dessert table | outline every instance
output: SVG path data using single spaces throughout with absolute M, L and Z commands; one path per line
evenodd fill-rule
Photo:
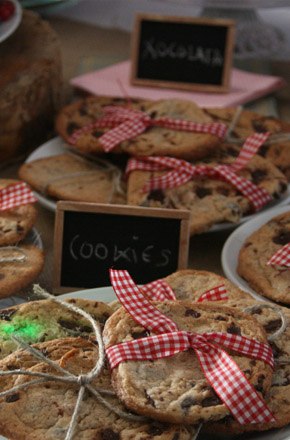
M 69 80 L 77 75 L 101 68 L 117 62 L 126 60 L 130 58 L 130 34 L 119 30 L 102 28 L 53 16 L 54 17 L 45 17 L 57 33 L 61 43 L 64 80 L 63 84 L 64 92 L 63 103 L 68 102 L 79 95 L 69 84 Z M 192 268 L 212 271 L 222 275 L 221 252 L 223 245 L 233 229 L 219 229 L 211 232 L 191 237 L 188 267 Z M 42 240 L 45 254 L 45 267 L 36 282 L 49 291 L 53 289 L 53 253 L 54 213 L 37 203 L 38 215 L 36 226 Z M 280 118 L 290 121 L 290 108 L 289 104 L 290 96 L 290 81 L 287 86 L 273 96 L 254 102 L 248 107 L 266 114 L 275 111 Z M 12 160 L 0 164 L 0 178 L 15 178 L 20 165 L 25 159 L 25 154 Z M 270 65 L 271 74 L 276 74 L 289 80 L 290 70 L 290 61 L 275 62 Z M 252 60 L 248 63 L 244 62 L 245 67 L 254 72 L 262 73 L 265 65 L 257 60 Z M 239 61 L 239 68 L 243 67 Z M 267 63 L 267 70 L 270 64 Z

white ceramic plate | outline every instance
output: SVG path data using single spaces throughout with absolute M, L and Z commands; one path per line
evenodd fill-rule
M 60 137 L 55 137 L 42 145 L 36 149 L 30 154 L 26 160 L 28 163 L 35 160 L 56 155 L 63 153 L 69 149 L 69 145 L 64 142 Z M 218 224 L 211 228 L 210 232 L 232 229 L 256 216 L 257 214 L 247 216 L 243 217 L 238 224 L 226 223 Z M 34 191 L 34 193 L 38 200 L 41 205 L 52 211 L 56 211 L 56 201 L 38 192 Z M 279 201 L 275 201 L 269 205 L 260 212 L 268 211 L 272 206 L 280 206 L 284 205 L 290 201 L 290 184 L 288 187 L 286 194 Z
M 274 217 L 285 212 L 290 211 L 290 205 L 286 206 L 278 207 L 268 210 L 268 211 L 258 215 L 253 219 L 237 228 L 227 239 L 223 247 L 221 256 L 222 262 L 222 267 L 226 277 L 242 289 L 247 291 L 255 297 L 259 299 L 264 299 L 249 286 L 247 282 L 238 275 L 237 270 L 237 263 L 240 250 L 248 236 L 258 229 Z
M 78 291 L 61 295 L 58 297 L 62 299 L 69 298 L 80 298 L 97 300 L 105 302 L 110 302 L 115 300 L 116 296 L 112 288 L 113 287 L 104 287 L 100 288 L 96 288 Z M 255 433 L 252 435 L 246 435 L 247 440 L 290 440 L 290 426 L 286 427 L 278 430 L 273 430 L 268 432 L 262 433 Z M 237 440 L 242 437 L 230 437 L 226 436 L 224 440 Z M 207 436 L 200 435 L 197 440 L 209 440 L 209 437 Z M 7 440 L 7 439 L 0 435 L 0 440 Z M 211 436 L 211 440 L 214 440 L 214 436 Z M 218 438 L 221 440 L 221 437 Z
M 6 21 L 2 22 L 0 22 L 0 43 L 5 40 L 16 30 L 19 25 L 21 21 L 22 15 L 22 9 L 18 1 L 16 0 L 11 0 L 11 1 L 15 6 L 15 11 L 13 15 Z

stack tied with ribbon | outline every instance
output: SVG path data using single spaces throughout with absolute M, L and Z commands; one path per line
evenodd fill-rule
M 287 207 L 281 208 L 281 213 L 275 212 L 279 215 L 275 215 L 257 230 L 247 237 L 240 250 L 237 270 L 240 276 L 244 278 L 255 291 L 262 295 L 274 301 L 284 304 L 289 305 L 290 301 L 289 288 L 290 282 L 290 212 Z
M 80 152 L 98 154 L 105 153 L 122 153 L 135 156 L 167 155 L 185 159 L 194 160 L 202 158 L 213 152 L 225 137 L 227 129 L 225 124 L 217 123 L 192 101 L 173 99 L 154 101 L 106 98 L 102 97 L 89 97 L 66 106 L 61 110 L 56 120 L 56 128 L 61 137 Z
M 0 297 L 6 297 L 20 291 L 31 283 L 42 270 L 44 262 L 44 256 L 42 250 L 37 247 L 33 242 L 25 244 L 23 241 L 28 235 L 35 223 L 37 214 L 36 208 L 34 206 L 36 199 L 28 185 L 24 182 L 7 179 L 0 179 L 0 264 L 1 268 L 0 287 Z
M 109 318 L 104 329 L 104 338 L 107 356 L 112 370 L 112 384 L 118 396 L 128 409 L 163 422 L 169 421 L 177 423 L 198 424 L 211 420 L 218 420 L 231 413 L 240 424 L 265 423 L 275 420 L 263 398 L 271 384 L 273 361 L 272 351 L 267 342 L 264 331 L 254 319 L 241 312 L 226 307 L 185 301 L 170 301 L 151 303 L 134 283 L 127 272 L 111 270 L 111 281 L 116 294 L 125 309 L 120 309 Z
M 210 158 L 206 162 L 192 163 L 172 157 L 147 157 L 131 158 L 128 162 L 127 169 L 128 183 L 127 200 L 130 205 L 184 209 L 189 209 L 192 213 L 190 224 L 191 234 L 201 233 L 210 229 L 213 225 L 223 222 L 237 223 L 243 215 L 259 211 L 266 205 L 279 198 L 287 190 L 287 181 L 285 176 L 271 163 L 256 155 L 257 151 L 269 137 L 269 133 L 251 135 L 245 142 L 237 158 L 233 161 L 214 157 Z M 228 145 L 219 148 L 220 158 L 222 151 L 228 149 Z
M 132 440 L 136 439 L 165 440 L 173 439 L 186 440 L 193 440 L 198 432 L 195 427 L 160 422 L 130 413 L 118 399 L 111 386 L 111 375 L 106 361 L 100 325 L 88 312 L 71 303 L 65 302 L 43 291 L 39 286 L 35 286 L 35 293 L 57 303 L 59 307 L 63 307 L 65 312 L 71 312 L 82 319 L 86 319 L 93 333 L 92 337 L 65 337 L 30 346 L 23 340 L 23 333 L 15 331 L 11 335 L 12 341 L 22 347 L 0 361 L 0 433 L 13 440 L 33 438 L 47 440 L 91 440 L 95 439 L 102 440 L 109 439 Z

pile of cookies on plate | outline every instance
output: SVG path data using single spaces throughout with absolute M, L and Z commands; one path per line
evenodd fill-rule
M 157 295 L 165 294 L 159 284 L 136 287 L 145 305 L 147 301 L 156 317 L 160 312 L 164 320 L 153 328 L 148 325 L 146 313 L 131 315 L 132 297 L 106 304 L 95 299 L 72 298 L 66 299 L 50 298 L 14 306 L 0 312 L 0 434 L 10 439 L 54 439 L 102 440 L 110 439 L 131 440 L 186 440 L 214 438 L 218 435 L 225 436 L 282 427 L 290 423 L 289 338 L 289 328 L 285 324 L 290 318 L 289 309 L 257 301 L 222 277 L 206 271 L 184 270 L 173 273 L 161 281 L 173 295 L 170 300 L 155 301 Z M 269 412 L 268 422 L 240 423 L 217 393 L 214 383 L 208 381 L 193 349 L 187 349 L 166 357 L 138 360 L 125 360 L 113 367 L 109 351 L 121 344 L 138 344 L 159 336 L 167 320 L 177 326 L 179 331 L 192 335 L 222 334 L 231 339 L 247 338 L 274 353 L 274 369 L 270 365 L 266 358 L 237 351 L 237 347 L 227 347 L 216 341 L 214 351 L 222 348 L 235 362 L 259 402 L 257 413 L 261 415 L 264 404 Z M 217 298 L 217 287 L 222 287 L 223 296 Z M 97 322 L 101 335 L 93 332 Z M 70 425 L 70 438 L 65 435 Z M 104 358 L 103 343 L 108 356 Z M 36 351 L 30 352 L 29 343 Z M 84 395 L 80 395 L 80 388 L 84 389 Z M 139 322 L 145 317 L 144 325 Z M 241 418 L 248 411 L 242 411 Z M 118 290 L 112 281 L 117 295 Z
M 289 125 L 272 117 L 265 117 L 249 111 L 238 109 L 202 109 L 191 101 L 172 99 L 156 101 L 89 96 L 64 107 L 56 117 L 56 131 L 67 146 L 57 156 L 43 157 L 23 164 L 19 171 L 20 178 L 27 182 L 37 191 L 49 198 L 90 202 L 120 204 L 190 210 L 192 214 L 190 230 L 192 235 L 204 232 L 221 223 L 238 223 L 242 217 L 254 213 L 253 203 L 240 188 L 227 179 L 228 171 L 233 171 L 238 178 L 251 183 L 250 192 L 260 191 L 268 196 L 265 204 L 276 203 L 287 193 L 288 178 L 290 180 L 290 154 Z M 266 132 L 272 134 L 260 141 L 258 152 L 237 166 L 245 140 L 254 134 L 262 135 Z M 216 173 L 220 165 L 226 166 L 226 174 Z M 128 132 L 124 133 L 123 125 Z M 189 128 L 192 123 L 195 128 Z
M 34 197 L 27 199 L 23 202 L 24 198 L 32 195 L 31 190 L 27 187 L 26 183 L 11 179 L 0 179 L 0 285 L 0 298 L 7 297 L 19 292 L 33 282 L 40 273 L 44 264 L 44 254 L 42 249 L 40 249 L 38 236 L 34 227 L 37 216 L 37 211 L 34 205 Z M 14 199 L 13 206 L 8 205 Z M 23 185 L 27 192 L 23 191 Z

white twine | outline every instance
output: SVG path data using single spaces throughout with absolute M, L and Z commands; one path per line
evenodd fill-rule
M 46 363 L 54 369 L 63 374 L 63 376 L 59 376 L 45 373 L 28 371 L 19 369 L 10 371 L 0 371 L 0 376 L 21 375 L 40 377 L 40 379 L 32 380 L 23 384 L 18 385 L 10 389 L 0 393 L 0 397 L 16 392 L 31 385 L 40 384 L 49 381 L 57 381 L 74 384 L 80 387 L 73 414 L 68 427 L 65 440 L 72 440 L 77 423 L 78 417 L 85 390 L 87 390 L 103 405 L 118 416 L 130 421 L 139 422 L 143 422 L 147 420 L 146 418 L 129 413 L 118 409 L 107 401 L 101 394 L 108 395 L 114 395 L 114 393 L 98 388 L 93 388 L 91 385 L 92 380 L 96 378 L 101 372 L 104 367 L 105 357 L 105 351 L 99 324 L 85 311 L 69 303 L 63 301 L 43 290 L 39 285 L 35 285 L 33 289 L 34 293 L 40 296 L 51 300 L 81 315 L 89 321 L 94 331 L 99 351 L 99 355 L 94 367 L 86 374 L 81 374 L 77 376 L 64 369 L 58 364 L 45 356 L 39 351 L 28 344 L 16 335 L 12 337 L 19 345 L 29 352 L 36 358 Z
M 231 135 L 235 128 L 241 115 L 243 108 L 242 106 L 238 106 L 234 114 L 231 122 L 227 130 L 225 138 L 226 141 L 230 142 L 232 138 Z
M 27 260 L 27 255 L 25 251 L 17 246 L 5 246 L 0 248 L 0 263 L 4 263 L 9 262 L 7 263 L 14 262 L 22 262 Z M 9 256 L 5 257 L 4 255 L 2 258 L 1 253 L 4 252 L 4 254 L 7 250 L 8 255 L 12 251 L 16 252 L 15 251 L 19 252 L 20 255 L 16 256 Z

